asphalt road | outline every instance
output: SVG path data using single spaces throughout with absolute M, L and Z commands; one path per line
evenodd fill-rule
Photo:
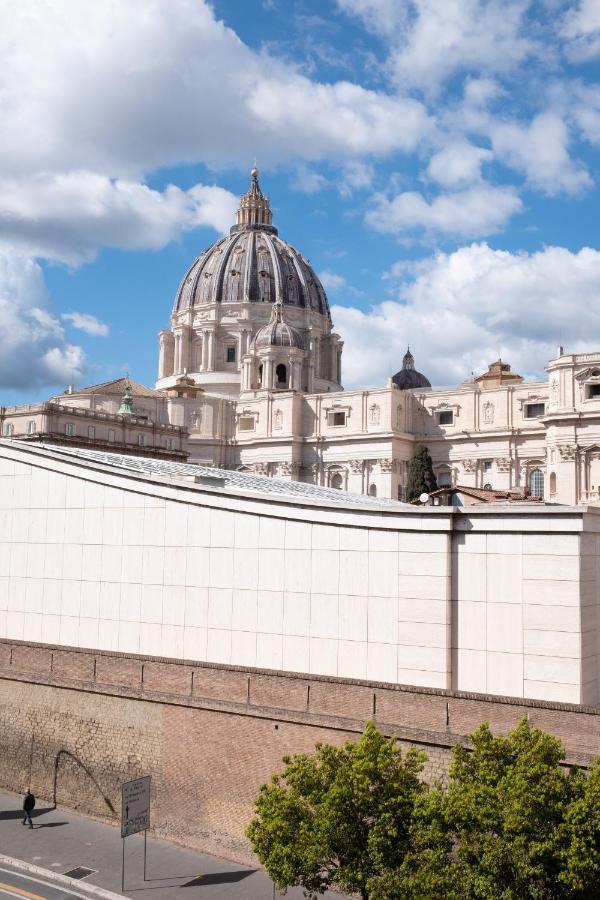
M 77 900 L 90 900 L 90 896 L 45 879 L 39 875 L 26 874 L 8 865 L 2 865 L 0 869 L 0 895 L 8 896 L 20 900 L 61 900 L 61 898 L 77 898 Z

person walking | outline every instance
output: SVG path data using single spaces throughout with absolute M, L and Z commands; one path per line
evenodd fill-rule
M 33 824 L 31 816 L 31 813 L 35 807 L 35 798 L 31 791 L 28 789 L 23 801 L 24 817 L 22 823 L 23 826 L 29 823 L 29 827 L 33 829 Z

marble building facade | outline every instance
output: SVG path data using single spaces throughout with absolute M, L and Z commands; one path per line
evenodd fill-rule
M 335 333 L 325 291 L 306 258 L 278 235 L 254 168 L 249 189 L 241 199 L 236 222 L 229 235 L 214 242 L 193 262 L 177 291 L 169 328 L 159 334 L 159 371 L 155 389 L 138 390 L 129 419 L 121 422 L 124 443 L 143 453 L 261 474 L 386 498 L 404 499 L 408 464 L 418 444 L 429 446 L 439 484 L 529 493 L 550 502 L 574 505 L 600 502 L 600 353 L 567 354 L 562 347 L 546 367 L 546 378 L 527 382 L 500 360 L 491 364 L 488 371 L 453 388 L 433 389 L 408 350 L 399 371 L 380 389 L 342 390 L 342 339 Z M 112 427 L 98 413 L 116 415 L 123 380 L 54 396 L 55 425 L 44 432 L 46 441 L 65 436 L 107 440 Z M 2 436 L 34 440 L 42 428 L 30 407 L 3 409 Z

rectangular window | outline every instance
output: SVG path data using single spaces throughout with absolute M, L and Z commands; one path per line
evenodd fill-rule
M 227 363 L 234 363 L 236 360 L 236 346 L 228 346 L 226 349 L 226 359 Z
M 346 425 L 346 411 L 333 411 L 328 413 L 328 425 L 331 427 L 342 427 Z
M 239 418 L 239 431 L 251 431 L 255 430 L 255 420 L 253 416 L 243 416 Z
M 12 423 L 5 423 L 4 430 L 4 434 L 7 438 L 8 437 L 12 436 L 14 431 L 14 427 Z
M 453 420 L 454 414 L 452 410 L 448 410 L 446 411 L 442 411 L 438 413 L 438 424 L 443 425 L 453 425 Z
M 169 450 L 173 450 L 174 448 L 174 439 L 172 438 L 166 438 L 165 445 L 166 443 L 166 449 Z
M 108 438 L 109 442 L 114 442 L 115 440 L 115 432 L 113 429 L 109 429 L 108 434 Z
M 588 387 L 588 399 L 600 397 L 600 384 L 589 384 Z
M 88 438 L 93 440 L 94 438 L 95 440 L 95 426 L 88 426 Z
M 74 423 L 66 423 L 65 426 L 65 435 L 70 437 L 75 436 L 75 427 Z
M 27 433 L 31 435 L 35 433 L 36 431 L 36 424 L 34 420 L 28 422 L 27 429 Z
M 524 414 L 525 418 L 536 418 L 545 415 L 545 403 L 531 403 L 525 405 L 524 410 Z
M 491 471 L 492 467 L 492 460 L 484 460 L 483 464 L 483 468 L 485 472 Z
M 145 438 L 145 434 L 138 434 L 138 440 L 137 438 L 138 446 L 144 447 L 146 442 Z

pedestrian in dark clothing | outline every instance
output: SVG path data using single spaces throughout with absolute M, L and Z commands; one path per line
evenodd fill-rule
M 24 798 L 23 804 L 24 816 L 22 823 L 22 825 L 26 825 L 28 821 L 30 828 L 33 828 L 33 823 L 31 817 L 31 813 L 35 807 L 36 800 L 34 796 L 29 789 Z

